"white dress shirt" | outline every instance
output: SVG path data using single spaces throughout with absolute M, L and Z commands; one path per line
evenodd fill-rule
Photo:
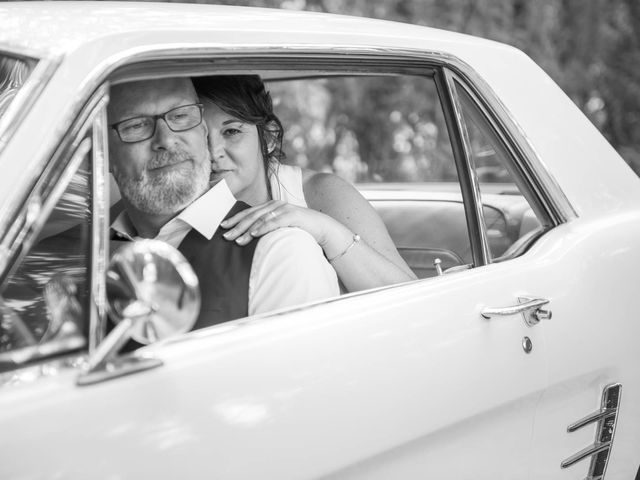
M 281 228 L 259 238 L 253 257 L 249 281 L 249 295 L 248 314 L 252 315 L 323 299 L 339 295 L 338 281 L 335 271 L 325 258 L 321 248 L 309 233 L 297 228 Z M 192 228 L 209 240 L 213 237 L 220 224 L 236 201 L 224 178 L 161 228 L 155 239 L 164 241 L 176 249 Z M 119 236 L 133 240 L 139 239 L 132 223 L 124 210 L 110 226 Z

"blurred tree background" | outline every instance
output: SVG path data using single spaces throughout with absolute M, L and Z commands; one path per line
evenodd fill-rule
M 209 3 L 318 11 L 376 18 L 419 24 L 479 36 L 513 45 L 525 52 L 549 74 L 585 113 L 635 171 L 640 175 L 640 0 L 462 0 L 195 0 L 190 3 Z

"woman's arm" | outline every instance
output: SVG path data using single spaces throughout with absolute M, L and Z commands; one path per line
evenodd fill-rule
M 308 206 L 312 209 L 325 214 L 336 220 L 343 227 L 342 232 L 335 231 L 323 246 L 327 258 L 332 259 L 340 255 L 352 244 L 354 234 L 358 234 L 361 240 L 353 246 L 343 255 L 331 262 L 343 283 L 349 291 L 353 291 L 398 283 L 416 279 L 416 277 L 398 252 L 383 222 L 371 205 L 351 184 L 336 175 L 309 171 L 303 171 L 303 189 Z
M 335 175 L 303 172 L 303 189 L 309 209 L 291 205 L 281 201 L 271 201 L 244 211 L 222 223 L 223 228 L 230 228 L 224 237 L 244 245 L 255 237 L 284 226 L 294 226 L 308 231 L 323 249 L 346 289 L 350 292 L 408 281 L 416 278 L 397 251 L 382 221 L 375 211 L 353 186 Z M 354 234 L 360 235 L 360 241 L 354 244 Z

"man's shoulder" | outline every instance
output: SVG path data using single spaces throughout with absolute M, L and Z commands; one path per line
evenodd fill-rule
M 263 249 L 268 248 L 283 248 L 288 247 L 292 248 L 299 247 L 299 249 L 312 249 L 321 251 L 321 249 L 311 234 L 297 227 L 282 227 L 270 232 L 259 238 L 257 248 Z

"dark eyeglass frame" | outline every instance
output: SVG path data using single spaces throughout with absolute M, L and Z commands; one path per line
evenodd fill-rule
M 161 114 L 153 115 L 142 115 L 125 119 L 108 126 L 115 130 L 120 140 L 124 143 L 138 143 L 147 140 L 155 135 L 158 119 L 164 120 L 168 128 L 174 132 L 180 132 L 187 131 L 198 126 L 202 123 L 204 107 L 202 103 L 181 105 L 171 109 Z M 131 141 L 124 140 L 119 129 L 119 126 L 126 122 L 137 119 L 151 119 L 153 127 L 150 134 L 143 138 Z M 200 116 L 199 121 L 195 124 L 186 128 L 173 128 L 166 117 L 174 111 L 187 107 L 191 107 L 193 106 L 197 106 L 199 111 Z

